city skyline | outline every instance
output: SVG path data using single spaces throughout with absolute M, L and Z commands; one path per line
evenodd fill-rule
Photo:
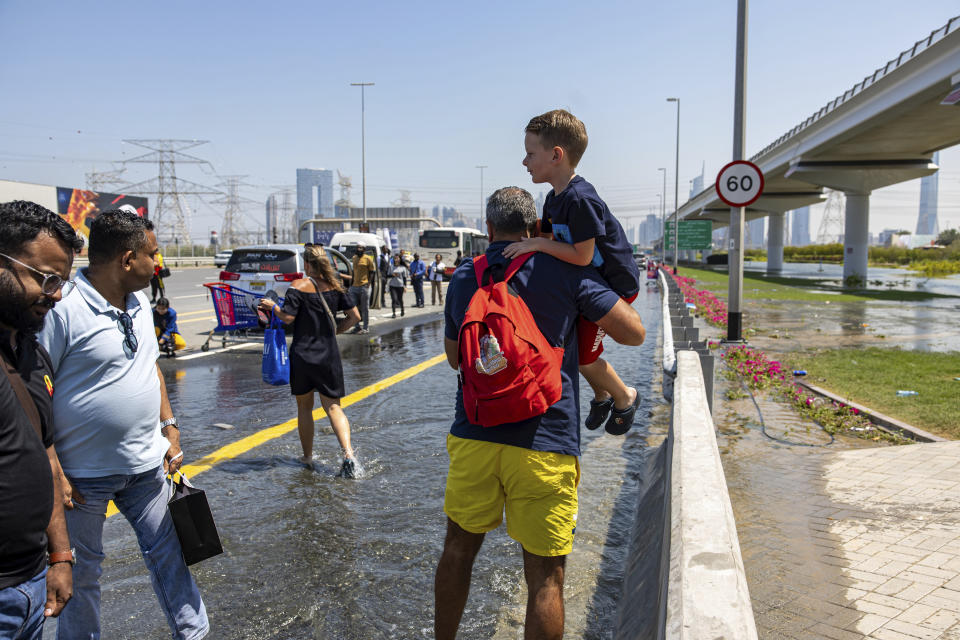
M 58 21 L 76 26 L 36 48 L 29 39 L 48 26 L 48 13 L 26 4 L 0 5 L 0 80 L 20 97 L 0 104 L 0 179 L 83 187 L 86 173 L 110 169 L 137 153 L 122 140 L 149 136 L 211 140 L 197 152 L 215 168 L 186 167 L 177 175 L 201 184 L 217 184 L 219 175 L 248 175 L 242 195 L 261 204 L 301 167 L 326 167 L 352 177 L 356 196 L 361 188 L 360 95 L 349 84 L 359 78 L 377 82 L 366 93 L 366 183 L 368 206 L 389 206 L 408 189 L 413 204 L 422 208 L 454 207 L 470 218 L 480 214 L 476 165 L 486 165 L 485 196 L 501 185 L 517 184 L 537 196 L 544 185 L 532 185 L 522 166 L 522 129 L 531 116 L 556 107 L 568 108 L 586 123 L 591 142 L 579 168 L 626 226 L 637 228 L 663 190 L 659 165 L 668 167 L 667 183 L 673 183 L 674 113 L 663 98 L 677 94 L 685 101 L 680 126 L 680 182 L 687 186 L 703 172 L 705 187 L 730 156 L 735 5 L 688 1 L 667 8 L 611 2 L 565 13 L 564 4 L 494 5 L 441 12 L 437 2 L 404 10 L 385 3 L 323 8 L 297 2 L 268 10 L 224 4 L 144 6 L 106 2 L 91 8 L 56 2 Z M 791 16 L 791 29 L 784 30 L 782 5 L 754 3 L 750 15 L 748 83 L 747 154 L 752 154 L 951 17 L 956 8 L 949 2 L 932 0 L 903 15 L 891 1 L 852 0 L 840 6 L 819 0 Z M 890 227 L 915 228 L 920 180 L 876 191 L 871 199 L 871 232 Z M 960 216 L 960 149 L 941 152 L 939 228 L 956 227 Z M 574 45 L 547 50 L 529 28 L 540 24 L 549 9 L 552 30 L 574 32 L 610 43 L 602 52 Z M 123 78 L 114 90 L 83 93 L 82 99 L 63 100 L 64 84 L 49 79 L 69 77 Z M 328 27 L 321 42 L 303 42 L 285 35 L 293 20 L 309 22 L 322 15 Z M 222 211 L 205 201 L 192 202 L 194 236 L 220 226 Z M 93 28 L 136 32 L 136 45 L 117 55 L 113 40 L 85 37 Z M 545 62 L 566 70 L 567 78 L 516 70 L 518 61 Z M 363 49 L 353 46 L 357 11 L 370 13 Z M 262 43 L 255 57 L 237 34 L 255 30 Z M 124 176 L 132 182 L 150 179 L 149 167 L 128 166 Z M 303 71 L 316 60 L 334 60 L 307 84 Z M 262 208 L 243 213 L 249 229 L 264 226 Z M 822 206 L 810 209 L 810 226 L 816 229 Z M 174 31 L 192 46 L 180 48 L 169 40 Z M 828 10 L 829 22 L 816 17 Z

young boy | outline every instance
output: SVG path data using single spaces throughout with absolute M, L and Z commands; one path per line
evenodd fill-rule
M 540 251 L 572 264 L 594 266 L 612 289 L 630 304 L 639 293 L 639 271 L 633 258 L 632 249 L 621 226 L 591 184 L 576 174 L 575 169 L 587 146 L 587 134 L 582 122 L 565 110 L 554 110 L 531 119 L 525 130 L 525 157 L 523 161 L 534 183 L 548 183 L 553 187 L 544 204 L 539 237 L 527 239 L 509 245 L 502 254 L 509 258 L 531 251 Z M 596 429 L 606 421 L 606 431 L 618 435 L 625 433 L 631 426 L 640 400 L 636 389 L 626 386 L 612 367 L 600 357 L 604 332 L 595 324 L 581 317 L 578 322 L 579 370 L 593 389 L 595 396 L 585 423 L 588 429 Z
M 174 309 L 170 307 L 168 299 L 164 297 L 160 297 L 153 311 L 154 326 L 160 350 L 170 357 L 174 356 L 174 351 L 182 349 L 187 345 L 179 332 L 176 321 L 177 314 Z

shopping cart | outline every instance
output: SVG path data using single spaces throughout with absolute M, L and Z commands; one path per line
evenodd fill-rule
M 222 346 L 226 347 L 228 339 L 232 338 L 238 341 L 245 341 L 250 339 L 249 330 L 261 328 L 257 311 L 259 300 L 263 298 L 263 294 L 251 292 L 223 282 L 213 282 L 202 285 L 210 291 L 217 320 L 217 327 L 211 330 L 205 343 L 201 346 L 201 350 L 205 352 L 210 349 L 209 343 L 215 334 L 221 334 Z M 277 301 L 282 304 L 282 298 Z

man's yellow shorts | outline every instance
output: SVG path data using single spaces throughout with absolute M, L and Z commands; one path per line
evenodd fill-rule
M 527 552 L 541 556 L 561 556 L 571 553 L 577 519 L 578 507 L 577 487 L 581 475 L 577 456 L 531 450 L 507 445 L 459 438 L 448 433 L 447 444 L 450 462 L 445 494 L 444 511 L 452 521 L 468 532 L 485 533 L 498 527 L 506 511 L 507 534 L 520 543 Z

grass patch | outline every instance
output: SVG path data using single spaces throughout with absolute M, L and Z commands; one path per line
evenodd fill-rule
M 937 353 L 878 348 L 840 349 L 822 350 L 803 355 L 797 355 L 791 364 L 807 370 L 810 381 L 851 400 L 946 438 L 960 439 L 960 382 L 953 379 L 960 376 L 960 352 Z M 916 390 L 920 395 L 911 397 L 897 397 L 896 390 Z
M 906 301 L 918 301 L 936 298 L 956 298 L 954 296 L 918 291 L 885 290 L 875 289 L 853 290 L 842 290 L 824 280 L 744 274 L 743 297 L 750 300 L 786 300 L 820 302 L 830 301 L 837 302 L 861 302 L 869 300 Z M 728 285 L 728 274 L 725 272 L 685 267 L 680 275 L 695 278 L 698 285 L 715 290 L 719 288 L 726 292 Z

